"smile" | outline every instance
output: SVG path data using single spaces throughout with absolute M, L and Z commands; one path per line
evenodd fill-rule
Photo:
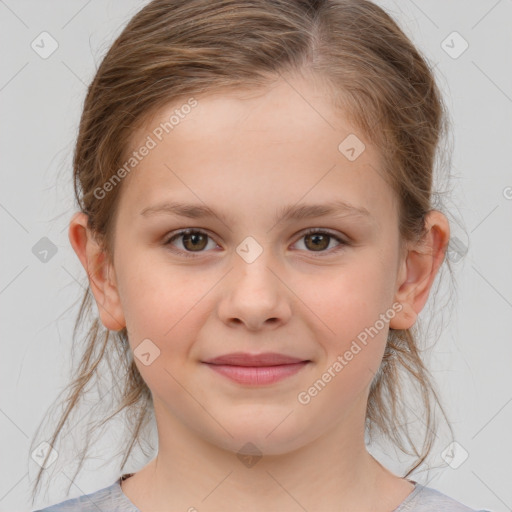
M 242 366 L 223 364 L 217 364 L 205 363 L 214 371 L 240 384 L 255 386 L 267 385 L 272 384 L 295 374 L 307 365 L 310 361 L 302 361 L 300 362 L 287 364 L 268 366 Z

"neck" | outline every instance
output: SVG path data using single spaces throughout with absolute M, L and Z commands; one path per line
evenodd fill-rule
M 413 489 L 412 484 L 392 474 L 369 454 L 364 443 L 364 431 L 346 427 L 323 433 L 315 441 L 283 454 L 250 457 L 213 444 L 175 419 L 165 418 L 161 413 L 156 415 L 159 434 L 159 449 L 157 457 L 135 475 L 123 482 L 123 491 L 141 511 L 169 509 L 171 505 L 174 510 L 192 510 L 234 512 L 254 512 L 264 510 L 296 511 L 301 509 L 310 511 L 323 510 L 351 511 L 355 510 L 388 511 L 397 507 Z M 355 431 L 359 434 L 349 437 L 341 434 Z M 163 425 L 169 434 L 164 435 Z M 356 424 L 365 424 L 358 419 Z

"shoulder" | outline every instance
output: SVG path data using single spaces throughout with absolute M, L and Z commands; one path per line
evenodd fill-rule
M 103 512 L 140 512 L 129 500 L 123 493 L 119 484 L 119 480 L 116 480 L 113 484 L 92 493 L 73 498 L 34 512 L 77 512 L 90 509 L 99 510 Z
M 414 490 L 399 507 L 392 512 L 492 512 L 487 510 L 479 510 L 473 509 L 438 491 L 432 488 L 424 486 L 417 482 Z

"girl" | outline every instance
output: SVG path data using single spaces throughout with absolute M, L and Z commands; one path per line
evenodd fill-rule
M 264 511 L 471 511 L 450 497 L 407 477 L 424 462 L 431 449 L 435 424 L 430 405 L 438 400 L 421 357 L 413 329 L 445 257 L 450 234 L 446 216 L 433 206 L 433 168 L 445 121 L 443 102 L 429 66 L 392 19 L 372 2 L 357 0 L 154 0 L 135 15 L 106 55 L 87 93 L 74 158 L 75 191 L 80 210 L 70 221 L 69 240 L 87 273 L 89 284 L 77 322 L 82 323 L 94 297 L 99 313 L 87 334 L 87 343 L 61 419 L 44 455 L 50 461 L 62 430 L 87 389 L 107 362 L 121 395 L 113 413 L 98 426 L 123 410 L 132 430 L 120 472 L 135 444 L 143 440 L 154 414 L 159 452 L 138 471 L 123 474 L 107 488 L 43 509 L 49 511 Z M 407 409 L 421 405 L 405 401 L 405 376 L 419 389 L 426 432 L 420 449 L 410 442 L 417 461 L 402 478 L 386 468 L 367 451 L 366 442 L 379 430 L 406 453 L 411 436 L 406 418 Z

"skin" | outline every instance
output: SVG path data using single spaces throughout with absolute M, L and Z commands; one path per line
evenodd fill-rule
M 368 453 L 364 440 L 364 420 L 370 384 L 381 363 L 389 328 L 411 328 L 425 304 L 450 236 L 447 218 L 435 209 L 426 216 L 427 235 L 420 243 L 400 245 L 396 194 L 381 178 L 380 157 L 365 137 L 329 104 L 325 91 L 312 77 L 280 79 L 264 90 L 228 92 L 197 97 L 198 105 L 162 140 L 122 182 L 122 192 L 115 220 L 114 256 L 110 262 L 88 229 L 86 214 L 77 213 L 70 222 L 69 239 L 87 273 L 103 324 L 112 331 L 127 327 L 132 350 L 148 338 L 161 352 L 148 367 L 135 358 L 140 373 L 152 392 L 159 437 L 159 455 L 123 484 L 123 491 L 141 511 L 160 510 L 243 511 L 346 511 L 361 510 L 391 512 L 413 491 L 413 484 L 386 469 Z M 311 360 L 299 373 L 271 385 L 250 388 L 230 381 L 201 362 L 206 359 L 236 351 L 256 353 L 272 351 Z M 373 325 L 395 302 L 403 307 L 339 373 L 306 406 L 298 402 L 297 393 L 308 389 L 365 328 Z M 339 199 L 369 210 L 370 217 L 340 214 L 274 223 L 274 213 L 285 205 L 320 203 Z M 162 213 L 144 217 L 140 212 L 167 199 L 208 206 L 219 216 L 193 219 Z M 180 236 L 173 241 L 174 253 L 165 243 L 174 231 L 186 228 L 206 230 L 208 244 L 197 251 Z M 333 237 L 321 252 L 302 233 L 308 228 L 325 229 L 351 243 L 341 246 Z M 168 119 L 178 104 L 173 104 L 157 113 L 133 138 L 133 148 L 138 148 L 159 122 Z M 352 132 L 365 142 L 366 148 L 355 161 L 349 161 L 337 147 Z M 249 264 L 235 250 L 250 235 L 262 247 L 262 253 Z M 237 455 L 249 441 L 264 455 L 251 468 L 244 465 Z

